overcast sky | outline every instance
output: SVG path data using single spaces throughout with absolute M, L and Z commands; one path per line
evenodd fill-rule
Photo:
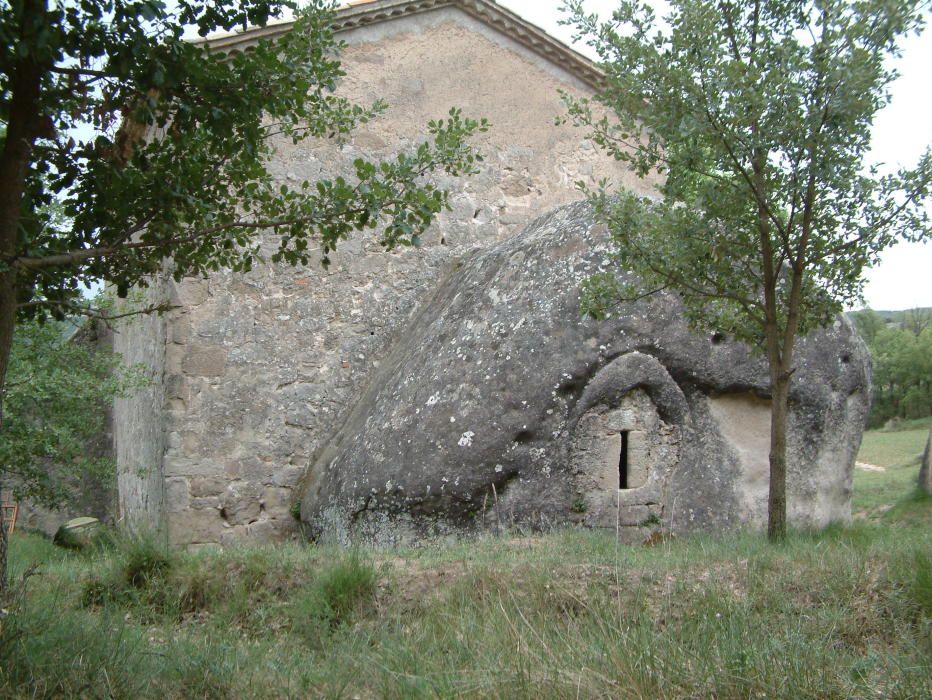
M 921 36 L 909 38 L 904 44 L 903 56 L 895 63 L 901 75 L 892 88 L 892 102 L 877 118 L 874 129 L 872 160 L 896 166 L 913 166 L 927 145 L 932 143 L 932 81 L 928 75 L 932 70 L 932 27 Z M 932 306 L 932 244 L 913 244 L 901 243 L 886 252 L 880 265 L 867 273 L 868 283 L 865 293 L 867 305 L 875 309 L 903 309 L 918 306 Z M 508 8 L 567 43 L 571 43 L 572 29 L 558 24 L 560 0 L 497 0 L 498 4 Z M 587 9 L 607 18 L 617 4 L 614 0 L 586 0 Z M 577 50 L 588 52 L 588 47 L 578 45 Z

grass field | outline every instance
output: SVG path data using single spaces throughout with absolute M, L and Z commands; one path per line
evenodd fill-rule
M 868 471 L 855 469 L 854 492 L 852 507 L 856 517 L 872 519 L 883 513 L 895 503 L 901 501 L 914 491 L 918 476 L 919 462 L 927 441 L 932 420 L 909 422 L 904 429 L 892 431 L 874 430 L 865 433 L 857 461 L 882 467 L 885 471 L 881 472 Z
M 859 461 L 892 468 L 916 465 L 924 449 L 932 423 L 932 419 L 910 422 L 905 428 L 891 431 L 879 430 L 865 432 L 858 458 Z
M 148 541 L 119 541 L 92 553 L 67 552 L 39 537 L 17 533 L 11 541 L 11 567 L 19 585 L 0 623 L 0 695 L 8 697 L 259 698 L 929 698 L 932 692 L 932 503 L 914 491 L 913 435 L 867 435 L 863 452 L 888 471 L 855 474 L 856 521 L 821 533 L 795 533 L 781 546 L 752 534 L 672 540 L 653 547 L 617 546 L 610 533 L 570 530 L 534 537 L 486 539 L 449 546 L 386 552 L 337 550 L 296 545 L 193 553 L 169 552 Z

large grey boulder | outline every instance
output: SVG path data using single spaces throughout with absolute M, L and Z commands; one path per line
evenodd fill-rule
M 580 317 L 580 282 L 609 265 L 609 243 L 585 203 L 562 207 L 536 220 L 521 234 L 493 248 L 463 259 L 423 304 L 336 435 L 316 454 L 303 484 L 301 518 L 313 538 L 388 544 L 511 525 L 542 527 L 566 522 L 614 528 L 627 540 L 641 539 L 660 526 L 674 531 L 717 530 L 762 526 L 766 519 L 770 409 L 766 366 L 760 356 L 718 334 L 700 337 L 686 327 L 677 298 L 668 295 L 619 306 L 611 319 L 598 322 Z M 865 347 L 848 322 L 841 319 L 800 343 L 791 393 L 788 490 L 790 524 L 817 527 L 849 517 L 852 468 L 869 406 L 869 358 Z

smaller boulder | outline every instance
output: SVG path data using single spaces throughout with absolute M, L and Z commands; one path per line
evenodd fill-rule
M 101 524 L 97 518 L 89 517 L 79 517 L 69 520 L 60 526 L 53 537 L 53 544 L 72 549 L 82 549 L 90 546 L 101 532 Z

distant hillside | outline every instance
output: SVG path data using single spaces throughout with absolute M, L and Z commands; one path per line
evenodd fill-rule
M 851 317 L 855 314 L 867 311 L 872 311 L 882 318 L 887 325 L 900 325 L 911 314 L 926 317 L 932 316 L 932 307 L 920 307 L 904 310 L 873 310 L 866 306 L 865 308 L 847 312 L 847 316 Z
M 882 317 L 888 323 L 894 322 L 896 323 L 900 323 L 905 319 L 906 314 L 918 312 L 924 315 L 932 314 L 932 307 L 923 307 L 909 310 L 892 311 L 878 310 L 875 312 Z

